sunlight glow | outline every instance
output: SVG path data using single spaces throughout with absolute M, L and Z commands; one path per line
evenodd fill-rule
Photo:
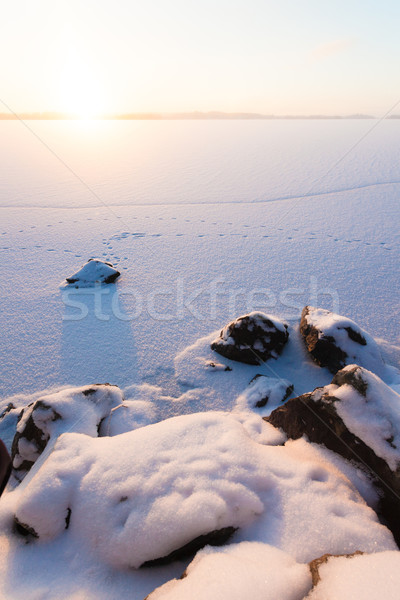
M 71 50 L 63 67 L 60 72 L 60 106 L 63 113 L 81 119 L 95 119 L 104 115 L 106 111 L 105 90 L 103 89 L 95 71 L 76 50 Z

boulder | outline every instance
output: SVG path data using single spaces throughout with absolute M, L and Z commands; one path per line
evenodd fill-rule
M 96 385 L 79 388 L 69 388 L 56 393 L 41 397 L 22 409 L 18 418 L 17 429 L 12 444 L 11 455 L 14 475 L 18 481 L 22 480 L 52 439 L 54 441 L 60 434 L 66 431 L 83 432 L 94 437 L 98 435 L 101 422 L 110 414 L 111 409 L 121 403 L 123 399 L 122 393 L 117 386 L 103 385 Z
M 301 313 L 300 331 L 308 351 L 314 360 L 319 366 L 328 368 L 333 374 L 345 366 L 351 364 L 358 364 L 381 375 L 384 365 L 379 349 L 373 338 L 353 321 L 345 317 L 336 314 L 328 310 L 306 306 Z
M 211 348 L 221 355 L 229 359 L 253 365 L 259 365 L 271 358 L 278 358 L 282 351 L 289 337 L 287 325 L 281 321 L 275 318 L 260 312 L 253 312 L 238 318 L 227 325 L 222 329 L 218 338 L 212 342 Z
M 376 374 L 356 365 L 349 365 L 336 374 L 331 384 L 288 401 L 264 419 L 274 426 L 282 429 L 289 438 L 297 439 L 305 435 L 312 443 L 323 444 L 346 459 L 356 463 L 369 474 L 379 492 L 381 498 L 378 509 L 379 514 L 391 530 L 397 542 L 400 543 L 400 439 L 400 395 L 388 386 Z
M 120 276 L 120 272 L 114 268 L 112 264 L 108 262 L 104 262 L 98 259 L 89 259 L 89 261 L 74 274 L 66 278 L 66 285 L 72 286 L 76 288 L 84 287 L 82 288 L 92 287 L 99 285 L 112 283 Z

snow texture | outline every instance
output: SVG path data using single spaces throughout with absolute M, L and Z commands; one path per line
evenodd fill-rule
M 378 552 L 374 554 L 357 555 L 353 557 L 332 557 L 324 564 L 319 567 L 319 574 L 321 579 L 311 593 L 307 596 L 307 600 L 354 600 L 377 600 L 381 598 L 388 600 L 398 600 L 400 585 L 400 552 Z
M 257 600 L 302 600 L 311 588 L 311 575 L 307 564 L 298 564 L 291 556 L 280 550 L 269 545 L 255 542 L 244 542 L 216 549 L 208 547 L 199 552 L 187 568 L 183 579 L 169 581 L 150 595 L 148 600 L 207 600 L 211 598 L 217 598 L 223 600 L 242 600 L 247 597 Z
M 359 549 L 367 551 L 393 549 L 395 545 L 389 531 L 379 523 L 375 514 L 364 502 L 350 482 L 303 441 L 283 446 L 268 446 L 268 427 L 262 443 L 255 441 L 260 431 L 251 439 L 249 424 L 227 414 L 214 412 L 178 417 L 109 438 L 93 438 L 80 434 L 65 434 L 60 437 L 49 457 L 30 473 L 15 491 L 15 515 L 19 523 L 47 542 L 62 534 L 69 520 L 69 534 L 88 551 L 114 567 L 140 567 L 144 562 L 166 556 L 201 535 L 227 527 L 240 528 L 239 538 L 248 539 L 257 532 L 257 538 L 287 551 L 302 563 L 325 552 L 346 553 Z M 259 430 L 266 423 L 258 418 Z

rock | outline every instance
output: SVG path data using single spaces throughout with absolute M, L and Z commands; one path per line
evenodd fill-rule
M 338 555 L 326 554 L 310 562 L 309 561 L 309 566 L 312 578 L 312 583 L 314 588 L 318 584 L 321 579 L 319 571 L 321 565 L 325 564 L 332 558 L 352 558 L 358 555 L 363 555 L 364 553 L 360 551 L 357 551 L 351 554 Z
M 205 368 L 209 371 L 215 372 L 216 371 L 223 371 L 228 372 L 233 371 L 231 367 L 227 365 L 213 361 L 206 361 L 205 364 Z
M 350 365 L 337 373 L 329 385 L 288 401 L 264 419 L 274 426 L 282 429 L 289 438 L 298 439 L 304 435 L 313 443 L 322 444 L 346 459 L 359 464 L 360 468 L 368 473 L 381 497 L 378 509 L 378 513 L 391 530 L 397 542 L 400 543 L 400 442 L 400 396 L 373 373 L 356 365 Z
M 11 472 L 11 460 L 7 450 L 5 446 L 0 439 L 0 497 L 4 489 L 10 476 Z
M 226 358 L 249 364 L 259 365 L 271 358 L 277 358 L 281 353 L 288 339 L 289 335 L 287 330 L 288 326 L 279 320 L 263 313 L 257 312 L 253 312 L 249 314 L 238 318 L 230 323 L 221 330 L 220 335 L 211 345 L 211 348 Z
M 241 409 L 251 410 L 255 408 L 264 408 L 268 403 L 273 406 L 285 401 L 293 391 L 293 386 L 289 381 L 277 378 L 257 374 L 250 382 L 247 388 L 237 399 L 236 406 Z
M 21 412 L 18 419 L 17 429 L 12 444 L 11 454 L 14 473 L 17 480 L 22 480 L 44 450 L 51 439 L 55 440 L 60 434 L 66 431 L 74 431 L 83 432 L 94 437 L 98 435 L 101 422 L 110 414 L 111 409 L 121 403 L 123 399 L 122 393 L 117 386 L 96 384 L 82 388 L 72 388 L 42 397 L 25 407 Z
M 112 264 L 108 262 L 104 262 L 98 259 L 89 259 L 89 261 L 78 271 L 66 279 L 66 284 L 77 288 L 84 287 L 82 288 L 93 287 L 96 285 L 108 284 L 112 283 L 120 276 L 120 272 L 114 268 Z
M 378 374 L 382 373 L 384 365 L 378 346 L 371 336 L 350 319 L 338 315 L 327 310 L 306 306 L 301 313 L 300 331 L 308 351 L 314 360 L 319 366 L 328 368 L 333 374 L 345 366 L 351 364 L 358 364 Z

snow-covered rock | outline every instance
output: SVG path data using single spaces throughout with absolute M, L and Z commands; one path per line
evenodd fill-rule
M 293 386 L 289 381 L 278 378 L 261 375 L 257 374 L 251 381 L 249 385 L 243 393 L 239 395 L 236 401 L 236 408 L 240 410 L 252 410 L 255 408 L 264 408 L 268 402 L 269 407 L 278 405 L 289 397 L 293 390 Z
M 388 600 L 398 600 L 400 587 L 400 551 L 389 551 L 370 554 L 357 553 L 351 556 L 332 556 L 322 557 L 317 570 L 318 580 L 311 593 L 307 596 L 307 600 L 353 600 L 357 599 L 368 600 L 377 600 L 381 598 Z
M 398 517 L 400 507 L 400 396 L 374 373 L 356 365 L 349 365 L 337 373 L 329 385 L 289 401 L 283 406 L 272 412 L 266 420 L 276 427 L 280 428 L 293 440 L 305 435 L 313 442 L 322 444 L 347 459 L 360 464 L 360 468 L 367 469 L 379 488 L 381 495 L 380 511 L 388 523 L 397 540 L 400 540 L 400 525 Z
M 287 325 L 278 319 L 260 312 L 253 312 L 238 318 L 227 325 L 222 329 L 218 338 L 212 342 L 211 348 L 223 356 L 229 359 L 254 365 L 259 365 L 271 358 L 276 358 L 281 354 L 282 350 L 288 339 Z
M 89 261 L 74 274 L 66 278 L 64 286 L 68 285 L 77 288 L 93 287 L 97 285 L 113 283 L 120 275 L 120 273 L 111 263 L 103 261 L 99 259 L 89 259 Z
M 19 480 L 23 478 L 44 450 L 50 441 L 54 442 L 61 433 L 69 431 L 84 433 L 90 436 L 98 436 L 101 422 L 109 415 L 112 408 L 118 406 L 123 400 L 122 392 L 117 386 L 105 385 L 95 385 L 76 388 L 70 388 L 42 397 L 25 407 L 21 411 L 12 445 L 12 463 L 15 477 Z
M 149 595 L 146 600 L 208 600 L 213 597 L 222 600 L 241 600 L 248 597 L 255 600 L 302 600 L 312 587 L 311 574 L 307 564 L 297 563 L 292 556 L 272 546 L 257 542 L 244 542 L 217 549 L 208 547 L 200 551 L 189 565 L 182 578 L 169 581 Z
M 350 319 L 336 314 L 328 310 L 306 306 L 301 313 L 300 331 L 308 351 L 314 360 L 319 366 L 328 368 L 333 374 L 348 364 L 358 364 L 382 376 L 384 365 L 379 348 L 373 338 Z
M 366 551 L 395 549 L 391 533 L 379 523 L 374 511 L 367 506 L 349 480 L 307 443 L 300 440 L 284 446 L 268 446 L 268 438 L 276 440 L 275 429 L 254 414 L 250 425 L 246 415 L 211 412 L 177 417 L 113 437 L 92 438 L 86 435 L 68 433 L 60 436 L 52 452 L 32 470 L 10 498 L 9 503 L 19 528 L 49 542 L 69 527 L 68 537 L 92 555 L 115 567 L 136 567 L 178 557 L 193 542 L 192 550 L 197 550 L 200 543 L 207 544 L 207 535 L 229 534 L 238 529 L 235 538 L 240 540 L 253 539 L 269 543 L 290 553 L 298 560 L 305 562 L 326 552 L 349 553 L 359 548 Z

